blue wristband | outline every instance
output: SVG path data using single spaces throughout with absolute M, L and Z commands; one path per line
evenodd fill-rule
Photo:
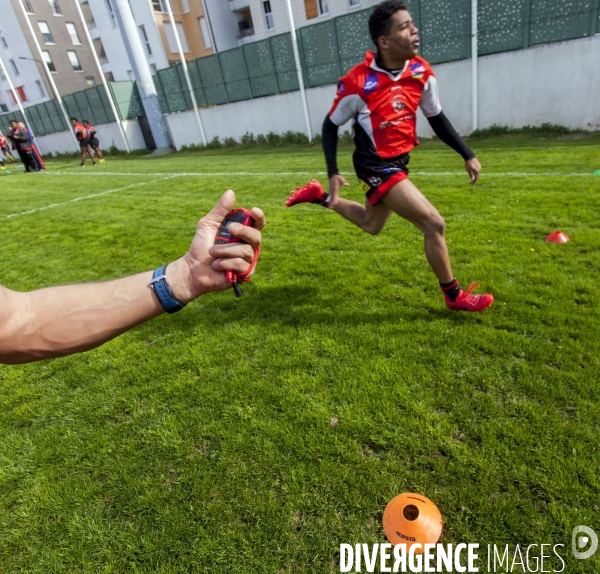
M 167 282 L 165 273 L 167 265 L 163 265 L 154 271 L 152 281 L 150 282 L 150 286 L 154 291 L 166 312 L 172 314 L 182 309 L 185 305 L 174 298 L 172 290 Z

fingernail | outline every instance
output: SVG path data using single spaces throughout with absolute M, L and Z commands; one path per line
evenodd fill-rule
M 239 224 L 235 223 L 233 223 L 229 225 L 229 229 L 231 232 L 236 233 L 239 229 Z

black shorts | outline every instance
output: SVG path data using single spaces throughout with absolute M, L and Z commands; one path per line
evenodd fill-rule
M 373 155 L 360 154 L 356 149 L 353 155 L 354 168 L 357 176 L 363 185 L 368 202 L 374 206 L 378 204 L 389 190 L 397 183 L 407 178 L 409 171 L 407 167 L 410 157 L 408 153 L 392 158 L 383 158 Z
M 87 148 L 88 145 L 90 145 L 90 139 L 91 138 L 87 137 L 80 140 L 80 146 L 83 150 L 83 148 Z
M 97 137 L 94 137 L 90 139 L 90 146 L 94 149 L 98 148 L 99 146 L 99 141 Z

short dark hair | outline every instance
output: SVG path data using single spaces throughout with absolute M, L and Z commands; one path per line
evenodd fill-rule
M 369 31 L 371 37 L 374 44 L 378 46 L 377 41 L 379 37 L 388 35 L 391 29 L 392 23 L 391 18 L 393 14 L 400 10 L 408 10 L 406 4 L 401 0 L 385 0 L 385 1 L 376 6 L 368 21 Z
M 76 117 L 71 117 L 70 120 L 73 121 L 78 122 L 78 121 Z
M 9 122 L 9 124 L 14 123 L 12 122 L 17 123 L 19 122 L 17 120 L 13 118 L 14 119 L 10 119 Z
M 89 121 L 87 120 L 82 120 L 82 123 L 88 123 L 89 125 Z

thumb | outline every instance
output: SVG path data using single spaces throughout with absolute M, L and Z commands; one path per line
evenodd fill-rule
M 222 195 L 213 209 L 206 215 L 202 218 L 201 222 L 220 226 L 226 216 L 235 204 L 235 194 L 232 190 L 228 190 Z

